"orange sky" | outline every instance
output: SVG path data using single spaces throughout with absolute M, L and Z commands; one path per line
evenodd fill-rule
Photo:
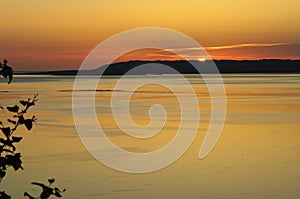
M 17 70 L 42 70 L 77 69 L 87 54 L 100 42 L 118 32 L 134 28 L 151 26 L 169 28 L 179 31 L 195 39 L 207 49 L 213 59 L 258 59 L 267 58 L 300 59 L 300 28 L 299 24 L 300 15 L 299 11 L 300 1 L 272 0 L 246 0 L 242 1 L 224 0 L 213 1 L 191 0 L 182 1 L 176 0 L 154 0 L 150 1 L 128 0 L 117 1 L 89 0 L 84 1 L 74 0 L 47 0 L 41 1 L 28 0 L 24 1 L 1 1 L 0 52 L 0 59 L 7 58 L 10 64 Z M 131 53 L 132 59 L 172 59 L 165 51 L 157 50 L 152 52 L 145 50 L 135 54 Z M 183 52 L 193 58 L 195 48 L 191 46 L 176 50 Z

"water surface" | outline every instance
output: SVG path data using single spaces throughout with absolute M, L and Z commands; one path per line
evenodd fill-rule
M 156 172 L 145 174 L 127 174 L 110 169 L 97 161 L 89 154 L 82 144 L 75 129 L 72 114 L 72 93 L 74 77 L 42 76 L 17 76 L 12 84 L 8 85 L 1 79 L 0 86 L 1 106 L 12 105 L 20 99 L 25 99 L 39 92 L 39 102 L 30 111 L 29 115 L 36 115 L 38 120 L 32 131 L 28 133 L 24 129 L 17 132 L 25 138 L 18 146 L 18 150 L 22 153 L 24 171 L 10 172 L 1 183 L 1 187 L 16 198 L 22 198 L 23 192 L 38 193 L 38 188 L 31 186 L 30 181 L 45 181 L 50 177 L 55 177 L 57 181 L 56 185 L 67 190 L 64 194 L 65 198 L 79 199 L 106 198 L 114 199 L 167 198 L 179 199 L 186 198 L 194 199 L 203 198 L 235 198 L 239 199 L 268 198 L 300 198 L 300 123 L 300 75 L 278 74 L 274 75 L 240 74 L 230 75 L 223 75 L 227 96 L 227 116 L 223 132 L 214 150 L 203 160 L 198 160 L 198 152 L 206 132 L 210 118 L 210 98 L 203 80 L 197 76 L 191 75 L 187 77 L 197 92 L 201 110 L 200 126 L 195 141 L 185 154 L 177 161 L 168 167 Z M 99 121 L 113 142 L 124 149 L 135 152 L 145 152 L 158 149 L 170 141 L 175 134 L 180 121 L 180 110 L 174 96 L 165 88 L 153 85 L 142 87 L 132 96 L 131 105 L 132 117 L 138 125 L 145 125 L 149 124 L 148 109 L 151 104 L 161 103 L 168 112 L 168 120 L 165 127 L 159 135 L 143 141 L 127 137 L 117 126 L 111 115 L 110 106 L 111 94 L 117 77 L 107 77 L 102 80 L 102 85 L 96 95 L 96 107 Z M 167 81 L 180 87 L 176 76 L 156 76 Z M 141 78 L 150 78 L 145 76 L 130 77 L 137 81 Z M 1 117 L 5 116 L 4 112 Z

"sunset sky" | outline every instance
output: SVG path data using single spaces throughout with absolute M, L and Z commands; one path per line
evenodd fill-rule
M 94 0 L 81 1 L 77 0 L 45 0 L 41 1 L 35 0 L 2 0 L 0 4 L 0 14 L 1 20 L 0 33 L 0 60 L 7 58 L 15 70 L 45 70 L 78 69 L 82 61 L 93 48 L 102 41 L 115 34 L 130 29 L 150 26 L 168 28 L 181 32 L 191 37 L 204 46 L 213 59 L 261 59 L 265 58 L 300 59 L 300 28 L 299 24 L 300 14 L 300 1 L 272 0 L 245 0 L 241 1 L 225 0 L 188 0 L 184 1 L 174 0 L 162 0 L 143 1 L 137 0 L 116 0 L 112 1 Z M 150 51 L 143 53 L 137 53 L 129 59 L 173 59 L 164 51 Z M 188 53 L 193 57 L 194 46 L 176 50 Z

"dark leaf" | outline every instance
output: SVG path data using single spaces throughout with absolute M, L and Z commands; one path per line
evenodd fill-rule
M 27 130 L 31 130 L 32 128 L 32 124 L 33 120 L 31 119 L 26 119 L 25 121 L 25 125 L 27 129 Z
M 0 138 L 0 142 L 4 145 L 9 146 L 13 148 L 13 151 L 17 150 L 15 149 L 17 148 L 13 145 L 13 141 L 8 138 L 6 140 L 2 138 Z
M 1 128 L 2 131 L 5 136 L 8 137 L 10 136 L 10 131 L 11 131 L 10 127 L 5 127 L 7 128 Z
M 55 179 L 53 178 L 49 179 L 48 178 L 48 182 L 51 184 L 55 182 Z
M 1 126 L 3 124 L 1 120 L 0 123 Z
M 18 101 L 24 106 L 27 106 L 28 102 L 29 101 L 20 100 L 22 101 Z
M 19 108 L 16 104 L 15 106 L 11 107 L 7 107 L 7 109 L 11 112 L 18 112 Z
M 10 120 L 12 119 L 7 119 L 7 121 L 13 124 L 16 124 L 16 121 Z
M 23 169 L 22 164 L 21 158 L 21 154 L 19 153 L 18 153 L 14 155 L 7 155 L 6 158 L 8 165 L 11 165 L 14 169 L 16 171 L 19 169 Z
M 22 139 L 22 137 L 16 137 L 12 136 L 12 142 L 20 142 Z
M 2 138 L 0 138 L 0 143 L 1 143 L 6 146 L 12 147 L 14 152 L 16 149 L 17 148 L 13 145 L 13 141 L 9 139 L 11 138 L 7 138 L 6 140 Z M 3 149 L 1 150 L 5 151 L 7 150 Z M 6 152 L 12 152 L 10 150 Z

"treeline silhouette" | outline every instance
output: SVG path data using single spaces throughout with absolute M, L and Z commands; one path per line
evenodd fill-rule
M 182 74 L 195 74 L 199 73 L 193 65 L 203 73 L 214 73 L 217 71 L 212 69 L 211 64 L 213 64 L 211 59 L 204 62 L 196 61 L 191 61 L 179 60 L 177 61 L 134 61 L 122 62 L 114 63 L 109 65 L 105 65 L 96 69 L 92 70 L 83 70 L 78 74 L 85 75 L 94 75 L 98 74 L 109 75 L 122 75 L 139 65 L 149 64 L 141 70 L 135 73 L 131 73 L 134 75 L 155 74 L 171 74 L 175 73 L 171 71 L 165 66 L 168 66 L 173 69 Z M 215 60 L 214 62 L 221 73 L 300 73 L 300 60 L 285 60 L 268 59 L 264 60 L 244 60 L 240 61 L 234 60 Z M 28 72 L 25 74 L 37 74 L 60 75 L 75 75 L 79 72 L 76 70 L 60 70 L 61 71 L 33 72 Z

